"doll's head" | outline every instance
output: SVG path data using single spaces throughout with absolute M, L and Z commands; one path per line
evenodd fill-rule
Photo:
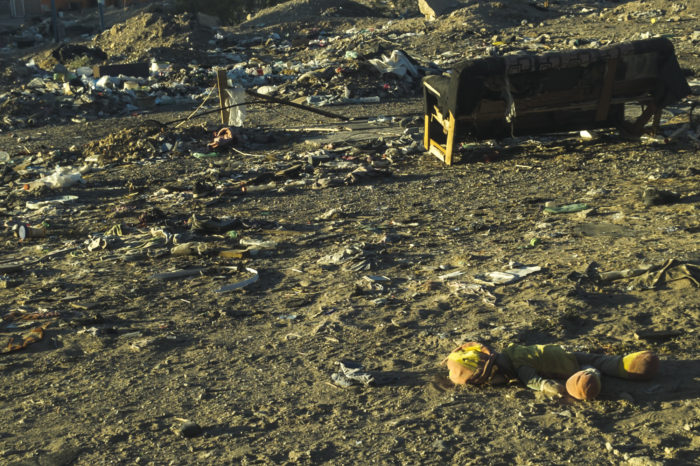
M 464 344 L 452 351 L 445 361 L 449 370 L 449 377 L 452 382 L 458 385 L 469 384 L 476 385 L 505 383 L 505 377 L 499 373 L 498 368 L 495 362 L 497 353 L 485 346 L 474 342 L 469 342 Z

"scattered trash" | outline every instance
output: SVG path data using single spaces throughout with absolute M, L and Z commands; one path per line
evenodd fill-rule
M 211 149 L 221 149 L 226 147 L 234 143 L 235 141 L 233 134 L 230 128 L 222 128 L 217 132 L 213 141 L 206 146 Z
M 10 336 L 5 345 L 0 348 L 0 353 L 7 353 L 21 350 L 32 344 L 40 341 L 43 339 L 45 332 L 45 326 L 35 326 L 22 335 L 14 335 Z
M 497 271 L 474 275 L 474 279 L 476 283 L 483 284 L 491 286 L 498 285 L 512 284 L 531 274 L 541 271 L 543 267 L 537 266 L 526 266 L 515 264 L 511 264 L 512 268 L 501 272 Z
M 631 287 L 637 289 L 658 289 L 662 287 L 675 288 L 696 287 L 700 287 L 700 263 L 685 261 L 681 261 L 674 259 L 669 259 L 664 264 L 650 265 L 633 269 L 626 269 L 618 271 L 613 271 L 597 273 L 596 278 L 601 282 L 607 282 L 624 279 L 635 278 Z
M 193 151 L 192 156 L 199 159 L 206 158 L 210 158 L 219 157 L 223 154 L 216 152 L 204 153 L 198 152 L 194 152 Z
M 407 76 L 411 78 L 415 78 L 419 77 L 418 70 L 403 52 L 399 50 L 394 50 L 390 56 L 383 55 L 381 59 L 370 59 L 369 61 L 380 73 L 390 73 L 402 78 Z
M 346 362 L 338 362 L 335 364 L 339 366 L 339 372 L 333 373 L 331 377 L 334 383 L 339 386 L 346 388 L 350 387 L 353 385 L 359 385 L 368 386 L 374 382 L 374 378 L 371 374 L 364 372 L 362 366 L 357 364 Z
M 621 225 L 609 223 L 584 223 L 575 227 L 575 230 L 585 236 L 604 236 L 617 237 L 634 236 L 635 232 L 631 228 Z
M 38 182 L 47 186 L 53 189 L 68 188 L 80 182 L 84 182 L 82 178 L 82 174 L 78 171 L 74 170 L 70 167 L 59 167 L 57 166 L 53 173 L 39 179 Z
M 392 280 L 388 277 L 384 276 L 372 275 L 365 275 L 363 278 L 368 281 L 373 282 L 387 282 Z
M 544 212 L 552 214 L 572 213 L 579 212 L 583 211 L 588 209 L 588 205 L 584 203 L 575 203 L 571 204 L 553 207 L 545 207 Z
M 253 276 L 247 279 L 237 282 L 223 286 L 215 291 L 218 293 L 223 293 L 232 291 L 243 288 L 257 282 L 259 279 L 259 274 L 257 270 L 250 268 L 246 267 L 246 272 L 253 274 Z
M 45 237 L 47 229 L 48 224 L 43 223 L 36 227 L 32 227 L 28 225 L 20 224 L 16 226 L 16 234 L 20 241 L 22 241 L 28 238 L 36 238 Z
M 202 243 L 194 242 L 186 242 L 188 243 L 179 244 L 173 247 L 170 251 L 171 255 L 176 256 L 181 256 L 200 255 L 206 252 L 208 249 L 206 245 Z
M 449 282 L 447 285 L 453 294 L 459 297 L 479 297 L 483 303 L 493 307 L 496 303 L 497 299 L 484 285 L 476 283 L 454 282 Z
M 96 250 L 103 250 L 111 248 L 115 243 L 118 238 L 114 237 L 103 235 L 105 236 L 101 236 L 95 237 L 88 241 L 87 249 L 90 253 Z
M 152 275 L 152 278 L 162 280 L 170 280 L 189 277 L 202 275 L 208 268 L 193 268 L 191 269 L 185 269 L 169 272 L 160 273 Z
M 626 53 L 598 60 L 615 41 L 668 33 L 684 68 L 698 71 L 688 2 L 665 5 L 652 29 L 635 31 L 652 17 L 633 14 L 662 7 L 660 1 L 578 5 L 561 2 L 464 2 L 453 10 L 439 12 L 448 1 L 369 2 L 286 1 L 232 23 L 159 5 L 107 8 L 108 28 L 98 32 L 89 8 L 65 10 L 57 26 L 75 30 L 52 50 L 51 15 L 16 19 L 25 24 L 14 33 L 9 19 L 0 30 L 3 70 L 0 80 L 0 230 L 0 287 L 5 308 L 0 331 L 0 369 L 5 376 L 7 421 L 23 433 L 20 442 L 9 436 L 2 457 L 10 463 L 65 463 L 56 454 L 92 435 L 107 455 L 144 463 L 122 447 L 131 440 L 167 456 L 182 446 L 193 450 L 193 462 L 339 462 L 365 463 L 383 457 L 375 439 L 389 410 L 398 435 L 389 448 L 410 464 L 438 455 L 456 461 L 512 461 L 502 435 L 490 444 L 492 452 L 452 456 L 458 437 L 439 425 L 444 413 L 467 402 L 481 403 L 491 425 L 504 418 L 490 390 L 449 391 L 433 363 L 457 341 L 485 340 L 500 346 L 540 338 L 575 346 L 575 352 L 649 346 L 672 355 L 653 394 L 628 386 L 629 396 L 613 388 L 594 412 L 611 419 L 603 436 L 617 442 L 628 410 L 606 409 L 612 398 L 625 404 L 688 398 L 689 385 L 673 373 L 692 368 L 695 306 L 699 277 L 693 239 L 700 230 L 697 217 L 698 79 L 690 79 L 692 94 L 673 104 L 652 99 L 655 67 L 672 55 L 649 52 L 639 60 Z M 580 462 L 596 463 L 600 423 L 578 423 L 581 412 L 564 401 L 549 403 L 512 386 L 503 395 L 515 398 L 524 427 L 550 431 L 551 416 L 583 430 Z M 659 442 L 620 448 L 619 457 L 668 444 L 670 460 L 687 460 L 697 426 L 667 412 L 660 419 Z M 348 414 L 366 415 L 367 428 L 353 436 L 337 429 L 321 440 L 307 434 L 291 452 L 287 440 L 299 425 L 340 424 Z M 654 134 L 634 142 L 614 135 L 610 121 L 646 113 L 660 122 Z M 425 138 L 458 149 L 463 163 L 455 170 L 442 170 L 424 151 Z M 455 73 L 462 62 L 475 61 L 504 68 L 449 93 L 450 82 L 475 76 Z M 532 64 L 535 56 L 556 60 L 571 52 L 593 66 L 557 72 L 558 63 L 536 62 L 543 74 L 509 72 Z M 574 90 L 586 99 L 550 108 L 530 91 L 541 89 L 568 94 L 572 76 L 583 84 Z M 61 415 L 66 401 L 77 400 L 106 423 L 91 434 L 88 425 Z M 445 85 L 434 102 L 419 102 L 429 87 L 415 85 L 425 74 Z M 471 430 L 473 445 L 491 442 L 492 431 Z M 322 365 L 360 354 L 371 371 L 352 363 Z M 423 2 L 440 22 L 425 23 L 417 12 Z M 440 434 L 412 447 L 409 432 Z M 400 380 L 395 387 L 361 394 L 386 379 Z M 129 400 L 104 407 L 126 386 Z M 71 432 L 47 443 L 41 432 Z M 141 400 L 146 410 L 133 415 L 131 400 Z M 159 391 L 139 380 L 166 380 Z M 633 80 L 638 87 L 623 95 L 614 94 Z M 547 457 L 546 445 L 534 446 L 533 456 Z M 468 99 L 479 95 L 474 121 Z M 564 204 L 574 202 L 589 206 L 579 212 Z M 279 422 L 292 415 L 302 423 Z
M 56 205 L 61 205 L 72 202 L 78 199 L 78 196 L 72 195 L 65 195 L 58 197 L 44 200 L 40 201 L 27 201 L 25 206 L 29 209 L 33 210 L 37 210 L 47 206 Z
M 533 248 L 541 244 L 542 244 L 542 240 L 540 238 L 534 237 L 533 238 L 532 237 L 528 243 L 528 247 L 530 248 Z

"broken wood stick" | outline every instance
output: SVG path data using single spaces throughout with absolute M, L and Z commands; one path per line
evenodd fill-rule
M 350 118 L 330 112 L 305 105 L 296 103 L 288 100 L 276 97 L 265 95 L 249 89 L 246 89 L 246 94 L 272 102 L 290 106 L 301 109 L 309 111 L 327 117 L 339 119 L 347 122 Z

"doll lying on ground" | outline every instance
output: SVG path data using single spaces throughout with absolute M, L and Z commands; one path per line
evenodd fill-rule
M 542 391 L 549 396 L 568 395 L 580 400 L 592 400 L 599 394 L 601 389 L 601 374 L 627 379 L 640 380 L 650 380 L 657 372 L 659 365 L 659 358 L 649 350 L 629 354 L 625 356 L 615 356 L 577 352 L 568 352 L 558 345 L 540 345 L 526 346 L 511 344 L 502 352 L 498 353 L 478 343 L 469 342 L 464 344 L 452 352 L 446 359 L 450 380 L 456 384 L 501 384 L 518 377 L 530 389 Z

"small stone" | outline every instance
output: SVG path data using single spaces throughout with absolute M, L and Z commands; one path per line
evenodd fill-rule
M 633 397 L 630 393 L 626 392 L 621 392 L 619 395 L 621 399 L 623 399 L 631 403 L 634 403 L 635 401 Z
M 191 438 L 199 436 L 202 434 L 202 430 L 201 426 L 196 423 L 192 421 L 187 421 L 179 428 L 179 432 L 183 437 L 187 438 Z
M 631 457 L 625 458 L 628 466 L 662 466 L 664 462 L 656 461 L 649 457 L 645 456 L 639 456 L 637 457 Z
M 288 453 L 288 460 L 294 463 L 297 463 L 305 459 L 310 459 L 311 455 L 311 453 L 309 450 L 305 451 L 295 451 L 293 450 Z
M 613 447 L 610 442 L 606 442 L 605 445 L 606 450 L 609 452 L 611 452 L 613 449 Z
M 448 447 L 445 441 L 441 439 L 436 439 L 433 444 L 433 447 L 436 451 L 441 452 L 445 451 L 449 448 Z

